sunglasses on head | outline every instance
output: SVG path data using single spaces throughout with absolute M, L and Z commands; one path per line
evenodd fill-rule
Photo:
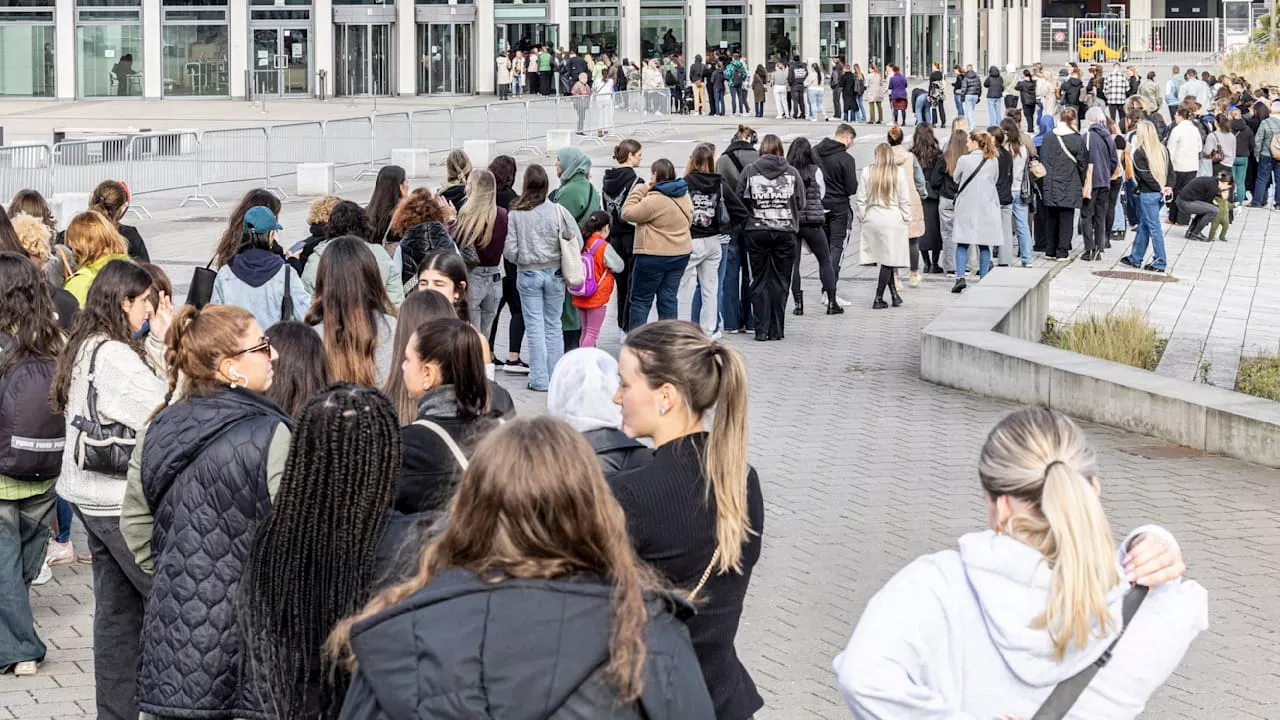
M 236 357 L 247 354 L 256 353 L 263 353 L 269 356 L 272 350 L 272 345 L 269 339 L 264 336 L 257 345 L 256 345 L 233 354 L 231 357 Z

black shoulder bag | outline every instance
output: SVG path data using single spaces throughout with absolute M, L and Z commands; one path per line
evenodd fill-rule
M 1058 684 L 1030 720 L 1060 720 L 1064 718 L 1100 669 L 1108 663 L 1116 646 L 1148 593 L 1148 587 L 1134 585 L 1124 597 L 1122 613 L 1122 626 L 1119 634 L 1095 661 L 1071 677 Z
M 127 474 L 129 461 L 136 444 L 136 431 L 121 423 L 104 423 L 97 411 L 97 391 L 95 382 L 96 358 L 105 341 L 96 346 L 91 355 L 88 379 L 88 417 L 76 415 L 70 424 L 78 431 L 74 448 L 74 459 L 78 467 L 84 470 L 121 478 Z
M 212 296 L 213 288 L 217 273 L 211 269 L 212 259 L 205 267 L 195 267 L 189 287 L 186 304 L 191 305 L 200 310 L 208 304 Z

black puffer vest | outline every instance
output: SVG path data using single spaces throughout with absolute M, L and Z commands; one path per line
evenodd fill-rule
M 817 165 L 810 165 L 800 173 L 804 183 L 805 195 L 805 206 L 801 209 L 799 219 L 801 225 L 824 225 L 825 219 L 822 192 L 816 180 L 816 176 L 819 169 Z
M 164 717 L 203 719 L 245 718 L 263 720 L 271 717 L 261 706 L 266 694 L 265 671 L 249 667 L 239 589 L 259 523 L 268 515 L 271 506 L 266 483 L 268 446 L 279 423 L 291 426 L 291 419 L 271 401 L 249 390 L 227 389 L 207 397 L 194 397 L 158 412 L 146 434 L 141 459 L 143 493 L 155 519 L 151 545 L 155 560 L 153 586 L 144 614 L 137 690 L 140 710 Z

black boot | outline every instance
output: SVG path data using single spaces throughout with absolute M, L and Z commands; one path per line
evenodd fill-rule
M 891 297 L 891 305 L 894 307 L 898 307 L 902 305 L 903 301 L 894 283 L 890 283 L 888 287 Z
M 829 293 L 827 296 L 826 314 L 833 315 L 843 314 L 845 311 L 843 307 L 838 304 L 834 293 Z
M 800 316 L 804 315 L 803 300 L 803 293 L 797 292 L 794 297 L 794 304 L 793 315 Z

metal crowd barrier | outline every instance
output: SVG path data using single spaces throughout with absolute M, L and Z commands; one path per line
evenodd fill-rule
M 219 184 L 257 182 L 286 198 L 280 179 L 295 173 L 298 164 L 328 162 L 340 168 L 356 168 L 355 181 L 373 175 L 390 162 L 392 149 L 421 148 L 443 154 L 471 139 L 491 139 L 501 143 L 517 143 L 515 151 L 543 154 L 548 130 L 573 130 L 581 143 L 602 143 L 632 134 L 655 135 L 672 129 L 666 91 L 635 91 L 578 98 L 566 96 L 494 103 L 481 106 L 385 113 L 342 119 L 202 131 L 182 130 L 104 136 L 50 144 L 0 146 L 0 197 L 7 198 L 23 189 L 34 189 L 49 197 L 58 192 L 87 192 L 105 178 L 127 181 L 135 197 L 187 190 L 180 207 L 196 201 L 216 208 L 217 204 L 207 188 Z M 132 206 L 140 215 L 151 215 L 137 199 Z

